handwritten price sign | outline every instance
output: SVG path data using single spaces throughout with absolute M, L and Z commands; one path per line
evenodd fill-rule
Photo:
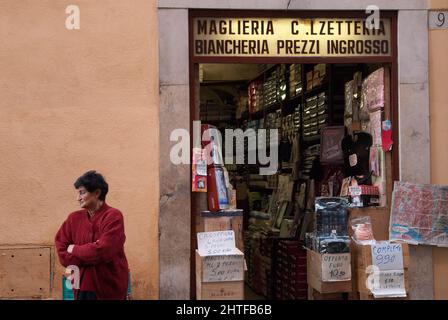
M 197 234 L 198 244 L 198 248 L 199 252 L 203 255 L 214 255 L 229 254 L 235 251 L 235 241 L 234 230 L 229 231 L 204 232 Z
M 326 282 L 341 281 L 346 281 L 351 279 L 351 272 L 350 253 L 345 253 L 341 254 L 322 254 L 322 280 Z
M 203 282 L 210 282 L 233 281 L 240 281 L 244 280 L 244 257 L 241 253 L 241 255 L 229 255 L 211 256 L 207 256 L 204 258 L 203 275 Z
M 386 243 L 384 244 L 380 244 L 372 245 L 371 249 L 372 251 L 372 257 L 373 265 L 377 265 L 380 270 L 403 270 L 403 252 L 401 244 L 396 244 Z

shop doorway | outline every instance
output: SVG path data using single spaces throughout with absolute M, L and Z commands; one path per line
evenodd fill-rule
M 344 159 L 322 161 L 322 139 L 333 134 L 357 139 L 358 133 L 368 133 L 372 142 L 367 142 L 368 148 L 377 147 L 379 155 L 372 159 L 369 152 L 368 167 L 374 162 L 378 169 L 368 183 L 379 187 L 379 198 L 371 197 L 372 203 L 378 201 L 379 206 L 385 208 L 382 218 L 388 224 L 387 209 L 390 203 L 393 182 L 398 175 L 398 152 L 381 153 L 381 130 L 378 138 L 378 122 L 389 119 L 394 127 L 398 126 L 396 44 L 396 17 L 391 13 L 392 54 L 386 57 L 356 57 L 350 58 L 328 57 L 194 57 L 190 56 L 190 120 L 213 126 L 222 132 L 224 147 L 225 143 L 225 129 L 253 130 L 256 135 L 260 129 L 265 130 L 266 143 L 269 147 L 270 129 L 278 132 L 278 143 L 271 152 L 276 152 L 278 165 L 275 174 L 260 175 L 260 162 L 248 163 L 248 139 L 245 139 L 245 164 L 225 163 L 232 186 L 236 191 L 236 208 L 242 210 L 242 222 L 241 235 L 247 267 L 244 283 L 246 299 L 308 299 L 310 294 L 307 283 L 306 256 L 298 249 L 305 245 L 307 232 L 311 231 L 316 224 L 309 212 L 314 211 L 314 198 L 320 196 L 339 196 L 348 169 L 344 166 Z M 196 239 L 201 212 L 208 211 L 206 194 L 192 192 L 191 288 L 192 298 L 196 298 L 197 282 L 195 250 L 197 246 Z M 370 76 L 380 74 L 384 85 L 384 109 L 368 111 L 358 104 L 354 110 L 347 107 L 362 101 L 362 84 Z M 190 27 L 195 16 L 235 16 L 246 17 L 249 13 L 192 12 Z M 359 17 L 359 13 L 340 13 L 344 18 Z M 315 13 L 307 17 L 328 17 L 330 13 Z M 393 136 L 394 143 L 398 143 L 398 137 Z

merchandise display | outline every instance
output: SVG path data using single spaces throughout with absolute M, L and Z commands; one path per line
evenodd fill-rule
M 218 216 L 228 209 L 241 209 L 243 216 L 241 230 L 247 267 L 244 278 L 247 288 L 267 299 L 296 300 L 307 299 L 310 291 L 324 295 L 351 291 L 350 277 L 352 245 L 376 244 L 374 232 L 379 219 L 363 216 L 362 212 L 386 211 L 388 184 L 391 180 L 390 163 L 386 166 L 387 152 L 391 150 L 393 129 L 387 119 L 390 112 L 387 96 L 389 71 L 387 65 L 371 64 L 279 64 L 263 65 L 253 78 L 223 85 L 222 92 L 231 92 L 233 84 L 238 97 L 233 103 L 236 111 L 234 121 L 207 124 L 204 128 L 251 130 L 245 132 L 244 144 L 240 142 L 245 151 L 245 163 L 222 164 L 225 143 L 209 136 L 203 145 L 210 145 L 212 158 L 207 168 L 207 190 L 209 211 Z M 266 138 L 265 155 L 277 155 L 277 166 L 273 174 L 267 175 L 260 173 L 263 162 L 247 163 L 250 139 L 257 141 L 257 150 Z M 345 259 L 349 269 L 332 271 L 346 273 L 341 284 L 338 279 L 329 281 L 323 271 L 336 265 L 325 265 L 327 255 Z M 270 133 L 277 129 L 279 143 L 270 145 Z M 311 256 L 315 258 L 312 262 L 312 283 L 308 263 Z M 350 209 L 361 213 L 349 220 Z M 356 281 L 357 271 L 353 269 L 351 276 Z M 241 96 L 241 92 L 248 92 L 244 100 Z M 265 135 L 261 136 L 261 129 L 266 129 Z M 196 165 L 194 175 L 199 176 Z
M 353 231 L 353 237 L 352 237 L 357 244 L 368 245 L 374 244 L 375 242 L 373 231 L 369 215 L 364 217 L 354 218 L 350 220 L 350 224 Z
M 348 135 L 342 140 L 341 144 L 342 150 L 344 154 L 344 168 L 346 176 L 368 175 L 370 171 L 369 166 L 370 152 L 370 148 L 372 145 L 372 138 L 370 134 L 365 132 L 358 132 L 354 134 L 354 137 Z

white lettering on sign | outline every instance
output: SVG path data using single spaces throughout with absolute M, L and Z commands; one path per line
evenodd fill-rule
M 343 281 L 347 281 L 351 279 L 351 272 L 350 253 L 344 253 L 340 254 L 322 254 L 322 279 L 324 282 Z
M 227 231 L 205 232 L 197 234 L 198 246 L 198 250 L 201 255 L 215 255 L 230 254 L 235 251 L 235 236 L 233 230 L 229 230 Z
M 448 29 L 448 11 L 429 11 L 428 15 L 429 15 L 428 19 L 429 25 L 429 29 Z
M 372 257 L 372 261 L 374 265 L 378 266 L 379 270 L 403 270 L 403 252 L 401 244 L 383 243 L 385 244 L 376 244 L 371 246 Z
M 209 282 L 232 281 L 244 281 L 244 255 L 220 255 L 218 256 L 205 256 L 203 264 L 203 282 Z

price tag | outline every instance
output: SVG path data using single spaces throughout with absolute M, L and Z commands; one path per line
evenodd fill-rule
M 233 229 L 228 231 L 204 232 L 197 234 L 198 246 L 198 250 L 201 255 L 213 255 L 230 254 L 235 251 L 235 237 Z
M 403 270 L 403 252 L 401 244 L 386 243 L 384 244 L 377 244 L 371 246 L 372 255 L 372 259 L 373 265 L 376 265 L 381 271 L 386 270 Z
M 207 166 L 206 161 L 205 150 L 198 148 L 194 148 L 193 151 L 193 165 L 195 165 L 196 170 L 196 174 L 199 176 L 207 176 Z
M 351 272 L 350 253 L 344 253 L 340 254 L 322 254 L 322 281 L 326 282 L 343 281 L 347 281 L 351 279 Z
M 368 282 L 369 280 L 368 287 L 373 294 L 375 298 L 396 297 L 406 297 L 405 278 L 403 271 L 378 271 L 377 274 L 369 275 Z
M 244 280 L 244 257 L 241 253 L 241 255 L 229 255 L 207 256 L 204 257 L 203 270 L 203 281 L 206 282 L 236 281 L 240 281 Z
M 349 192 L 352 197 L 359 196 L 363 195 L 362 194 L 362 190 L 360 186 L 350 186 L 349 188 Z

